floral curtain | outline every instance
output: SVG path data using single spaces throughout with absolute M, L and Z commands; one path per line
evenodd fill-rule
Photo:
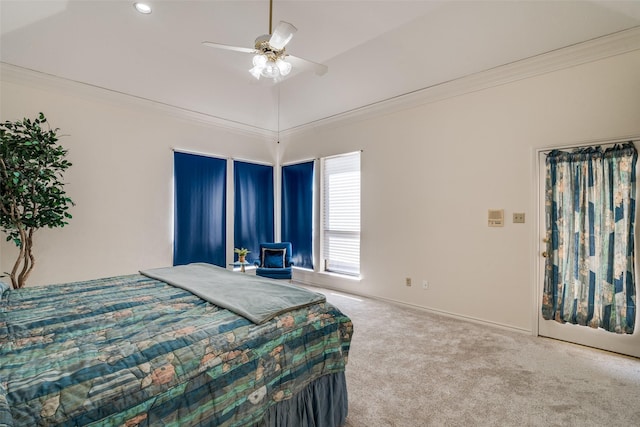
M 542 308 L 543 317 L 547 319 L 604 329 L 611 332 L 631 334 L 634 330 L 636 299 L 636 291 L 634 267 L 634 233 L 637 151 L 631 142 L 603 150 L 599 147 L 582 148 L 571 152 L 553 150 L 546 158 L 546 189 L 545 202 L 547 242 L 547 256 Z

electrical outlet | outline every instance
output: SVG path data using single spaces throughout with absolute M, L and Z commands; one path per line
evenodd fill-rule
M 410 277 L 407 277 L 405 280 L 405 282 L 406 286 L 410 287 L 412 285 L 411 281 L 412 282 Z
M 513 213 L 513 223 L 525 223 L 525 213 Z
M 423 280 L 422 283 L 422 285 L 423 289 L 428 290 L 429 288 L 429 284 L 427 280 Z

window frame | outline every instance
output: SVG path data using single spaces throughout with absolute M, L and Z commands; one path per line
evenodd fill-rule
M 320 207 L 320 251 L 321 261 L 319 265 L 322 272 L 360 278 L 361 269 L 360 256 L 361 248 L 361 152 L 358 151 L 321 158 Z M 352 188 L 345 193 L 341 191 L 339 194 L 350 196 L 349 201 L 353 202 L 355 192 L 357 192 L 357 219 L 351 214 L 351 218 L 343 217 L 338 217 L 338 221 L 342 224 L 327 230 L 327 220 L 331 221 L 331 218 L 327 219 L 327 214 L 331 212 L 328 206 L 329 196 L 326 192 L 330 189 L 328 181 L 329 174 L 334 175 L 357 172 L 357 190 Z M 337 171 L 332 172 L 330 168 L 336 167 L 328 164 L 337 161 L 348 163 L 350 157 L 355 159 L 351 160 L 358 165 L 347 165 L 347 169 L 342 169 L 338 167 Z M 342 246 L 343 253 L 332 259 L 331 253 L 330 240 L 334 238 L 337 246 Z M 350 241 L 357 240 L 357 244 L 348 247 Z M 338 212 L 338 216 L 346 213 Z M 352 229 L 357 224 L 357 230 Z

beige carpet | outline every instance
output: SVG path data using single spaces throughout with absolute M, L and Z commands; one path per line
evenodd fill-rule
M 347 371 L 349 398 L 349 414 L 346 427 L 408 426 L 640 426 L 640 360 L 580 346 L 446 317 L 409 307 L 358 297 L 361 301 L 336 295 L 331 291 L 322 289 L 330 301 L 353 319 L 354 333 Z

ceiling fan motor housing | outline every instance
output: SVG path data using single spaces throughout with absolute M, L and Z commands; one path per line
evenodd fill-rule
M 267 59 L 275 62 L 277 59 L 282 58 L 286 56 L 284 48 L 279 50 L 272 47 L 269 43 L 271 35 L 262 35 L 257 37 L 255 41 L 255 49 L 267 57 Z

